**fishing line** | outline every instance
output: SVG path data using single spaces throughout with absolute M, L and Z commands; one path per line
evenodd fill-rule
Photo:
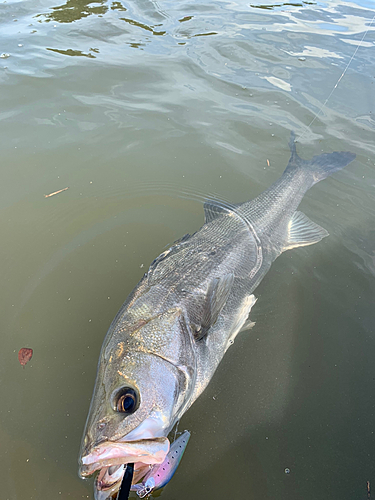
M 125 472 L 123 478 L 117 498 L 117 500 L 128 500 L 134 471 L 134 463 L 127 463 L 126 466 Z
M 174 438 L 174 442 L 176 440 L 178 429 L 178 427 L 180 420 L 177 420 L 175 428 Z
M 333 93 L 335 91 L 343 77 L 347 71 L 350 65 L 357 53 L 369 31 L 375 19 L 375 15 L 374 15 L 367 29 L 363 35 L 353 54 L 350 59 L 341 75 L 332 89 L 330 93 L 321 107 L 305 130 L 294 142 L 298 142 L 302 137 L 304 137 L 311 126 L 322 112 Z

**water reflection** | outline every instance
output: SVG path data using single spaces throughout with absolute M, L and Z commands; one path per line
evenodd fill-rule
M 316 5 L 316 2 L 303 1 L 301 2 L 287 2 L 271 4 L 250 4 L 250 7 L 255 8 L 268 10 L 272 10 L 281 8 L 286 7 L 302 7 L 305 5 Z
M 96 1 L 68 0 L 65 4 L 51 8 L 52 12 L 36 15 L 35 18 L 43 18 L 45 22 L 72 23 L 81 20 L 90 16 L 103 17 L 111 11 L 128 12 L 135 10 L 133 17 L 119 17 L 118 20 L 124 22 L 128 25 L 140 28 L 146 32 L 156 36 L 162 36 L 168 33 L 173 36 L 181 38 L 188 38 L 217 35 L 218 31 L 208 30 L 202 30 L 196 27 L 192 27 L 187 31 L 180 31 L 176 22 L 183 23 L 191 20 L 196 16 L 190 15 L 186 15 L 172 23 L 170 17 L 161 10 L 156 3 L 146 1 L 143 9 L 131 9 L 127 7 L 122 3 L 118 1 L 112 2 L 109 8 L 105 0 Z M 66 50 L 60 49 L 49 49 L 64 55 L 94 57 L 93 55 L 71 49 Z M 142 10 L 142 16 L 152 18 L 159 22 L 155 24 L 147 23 L 136 18 Z M 149 40 L 145 40 L 142 42 L 132 41 L 127 43 L 134 48 L 139 48 L 143 46 L 145 41 L 149 44 Z M 186 42 L 178 42 L 181 46 Z M 164 27 L 167 29 L 158 29 Z
M 82 51 L 69 49 L 66 50 L 49 48 L 47 46 L 46 50 L 47 50 L 58 53 L 63 55 L 72 56 L 79 56 L 91 58 L 95 58 L 95 57 L 91 52 L 87 53 L 83 53 Z M 97 50 L 91 49 L 93 51 L 98 52 Z
M 89 1 L 81 0 L 68 0 L 65 4 L 50 8 L 53 12 L 35 15 L 35 18 L 44 17 L 46 22 L 52 21 L 62 23 L 71 23 L 93 15 L 98 16 L 104 16 L 109 10 L 125 12 L 128 10 L 121 2 L 117 1 L 112 2 L 109 8 L 107 0 L 93 0 Z
M 152 33 L 154 35 L 161 36 L 166 34 L 166 31 L 159 31 L 155 30 L 153 26 L 148 26 L 144 23 L 138 22 L 129 18 L 118 18 L 123 21 L 124 21 L 130 25 L 135 26 L 136 26 L 145 30 Z
M 108 8 L 106 0 L 97 0 L 93 1 L 81 0 L 67 0 L 67 2 L 63 5 L 51 8 L 52 12 L 44 15 L 47 22 L 52 21 L 63 23 L 71 23 L 92 15 L 104 15 L 108 10 Z M 116 2 L 117 5 L 119 2 Z
M 120 2 L 118 1 L 114 1 L 116 2 L 112 2 L 111 7 L 112 10 L 125 11 L 129 10 Z

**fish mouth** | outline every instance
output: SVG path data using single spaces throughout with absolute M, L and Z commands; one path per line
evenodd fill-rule
M 94 492 L 95 500 L 106 500 L 116 494 L 120 487 L 125 471 L 126 465 L 117 465 L 119 466 L 104 467 L 100 469 L 99 473 L 96 478 Z
M 79 473 L 82 478 L 86 478 L 99 470 L 95 483 L 95 496 L 96 500 L 105 500 L 117 492 L 120 486 L 126 467 L 126 463 L 135 463 L 134 470 L 133 484 L 137 483 L 149 470 L 150 465 L 161 464 L 164 460 L 170 448 L 170 443 L 167 437 L 160 437 L 151 439 L 142 439 L 135 441 L 106 441 L 93 448 L 91 452 L 81 458 Z
M 120 488 L 126 469 L 126 463 L 121 465 L 101 468 L 95 480 L 94 493 L 95 500 L 106 500 L 110 498 L 115 498 Z M 134 471 L 131 488 L 134 492 L 133 486 L 140 481 L 149 472 L 151 465 L 150 465 L 139 462 L 134 464 Z

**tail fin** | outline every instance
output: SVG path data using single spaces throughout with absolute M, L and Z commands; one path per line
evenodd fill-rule
M 310 160 L 304 160 L 299 157 L 296 151 L 295 138 L 295 133 L 291 131 L 291 135 L 289 145 L 291 152 L 291 156 L 285 172 L 292 171 L 298 169 L 303 169 L 310 172 L 313 180 L 313 184 L 314 184 L 324 179 L 333 173 L 343 168 L 353 161 L 356 155 L 350 152 L 340 152 L 326 153 L 315 156 Z

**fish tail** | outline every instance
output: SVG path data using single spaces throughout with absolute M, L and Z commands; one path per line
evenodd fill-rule
M 296 151 L 295 136 L 294 132 L 291 132 L 291 135 L 289 145 L 291 152 L 291 156 L 285 171 L 287 173 L 302 169 L 311 174 L 312 184 L 314 184 L 324 179 L 332 174 L 348 165 L 357 156 L 353 153 L 349 152 L 341 152 L 325 153 L 315 156 L 310 160 L 304 160 L 299 157 Z

